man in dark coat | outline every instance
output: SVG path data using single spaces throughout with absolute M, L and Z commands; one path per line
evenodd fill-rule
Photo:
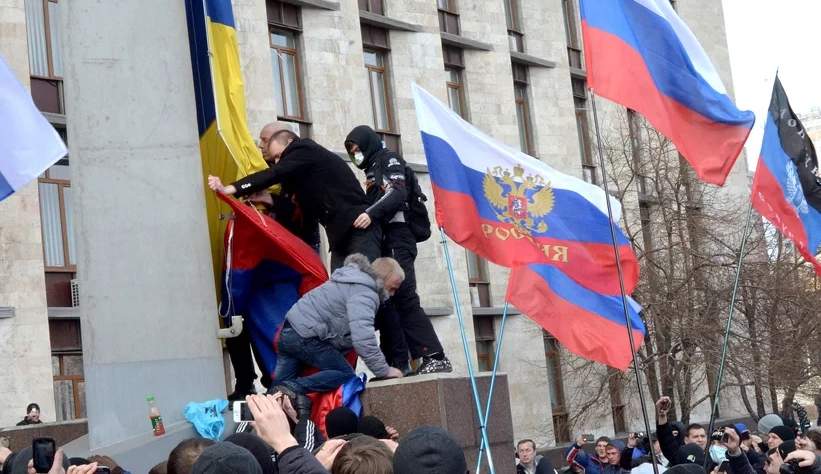
M 27 415 L 22 421 L 17 424 L 17 426 L 24 426 L 34 424 L 41 424 L 42 422 L 40 419 L 40 409 L 39 405 L 35 403 L 30 403 L 27 407 L 26 411 Z
M 340 267 L 349 254 L 360 253 L 372 261 L 381 255 L 381 227 L 353 225 L 368 207 L 368 201 L 354 174 L 342 158 L 309 139 L 301 139 L 290 130 L 282 130 L 273 134 L 268 143 L 268 154 L 277 163 L 268 169 L 250 175 L 225 187 L 217 176 L 209 176 L 209 186 L 212 190 L 237 197 L 248 196 L 276 184 L 282 184 L 285 189 L 297 196 L 305 217 L 316 219 L 325 227 L 332 253 L 331 266 L 333 270 Z
M 451 362 L 446 358 L 439 339 L 428 316 L 422 308 L 417 292 L 414 266 L 418 251 L 416 239 L 407 222 L 406 215 L 408 208 L 408 188 L 413 183 L 406 183 L 407 172 L 405 160 L 398 154 L 384 148 L 381 139 L 371 127 L 362 125 L 352 129 L 345 141 L 345 147 L 355 165 L 366 172 L 366 193 L 369 206 L 356 222 L 369 227 L 380 227 L 383 235 L 382 255 L 397 260 L 405 273 L 405 279 L 395 295 L 385 304 L 384 311 L 391 343 L 388 351 L 382 343 L 383 352 L 389 352 L 390 363 L 405 372 L 410 370 L 407 360 L 408 348 L 413 359 L 423 358 L 423 362 L 416 373 L 423 374 L 452 371 Z M 402 331 L 395 330 L 395 321 L 399 322 Z M 401 342 L 403 335 L 408 347 Z

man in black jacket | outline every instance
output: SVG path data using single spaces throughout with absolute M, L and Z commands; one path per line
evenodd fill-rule
M 399 339 L 403 335 L 413 359 L 423 358 L 423 362 L 416 373 L 423 374 L 452 371 L 451 363 L 445 356 L 442 346 L 429 318 L 421 306 L 416 287 L 414 263 L 417 256 L 416 240 L 406 220 L 408 193 L 406 179 L 406 165 L 404 159 L 398 154 L 383 148 L 381 139 L 371 127 L 362 125 L 352 129 L 345 141 L 345 147 L 355 165 L 366 172 L 366 195 L 370 205 L 356 221 L 370 227 L 381 227 L 384 238 L 382 245 L 382 255 L 393 258 L 399 263 L 405 273 L 405 279 L 394 295 L 385 305 L 384 310 L 389 329 L 392 321 L 399 321 L 402 331 L 388 331 L 391 338 Z M 404 344 L 393 342 L 391 354 L 387 354 L 390 362 L 401 370 L 409 372 L 406 349 L 404 355 L 396 353 L 396 348 Z
M 351 253 L 362 253 L 372 262 L 381 255 L 381 229 L 377 226 L 362 225 L 359 220 L 368 207 L 368 201 L 355 176 L 343 159 L 309 139 L 301 139 L 290 130 L 282 130 L 273 134 L 268 143 L 268 155 L 277 163 L 268 169 L 250 175 L 224 187 L 218 177 L 209 176 L 209 186 L 212 190 L 237 197 L 247 196 L 279 183 L 290 192 L 297 196 L 306 218 L 315 218 L 325 227 L 332 253 L 331 266 L 333 270 L 342 266 L 345 259 Z

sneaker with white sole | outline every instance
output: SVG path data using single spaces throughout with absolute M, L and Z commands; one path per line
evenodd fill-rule
M 423 361 L 416 373 L 416 375 L 420 375 L 438 373 L 449 373 L 453 371 L 451 363 L 447 357 L 443 358 L 441 361 L 430 357 L 423 357 Z

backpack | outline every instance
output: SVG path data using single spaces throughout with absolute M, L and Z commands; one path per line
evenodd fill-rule
M 406 163 L 405 169 L 406 185 L 408 192 L 408 209 L 405 211 L 406 221 L 417 243 L 427 241 L 431 236 L 431 223 L 426 205 L 427 197 L 422 191 L 415 173 L 411 167 Z

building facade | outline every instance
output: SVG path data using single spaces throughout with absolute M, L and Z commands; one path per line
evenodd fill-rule
M 370 124 L 380 133 L 387 147 L 399 152 L 418 170 L 424 190 L 431 192 L 411 91 L 411 82 L 423 86 L 480 129 L 570 175 L 598 185 L 602 180 L 593 140 L 577 0 L 233 0 L 249 125 L 253 135 L 266 123 L 276 120 L 293 122 L 300 133 L 341 154 L 346 133 L 359 124 Z M 0 425 L 12 424 L 32 400 L 41 404 L 45 421 L 86 417 L 83 338 L 89 331 L 80 322 L 82 288 L 75 275 L 83 272 L 77 215 L 91 219 L 72 205 L 72 185 L 82 187 L 95 171 L 87 166 L 78 174 L 70 156 L 47 171 L 37 182 L 0 205 L 3 218 L 0 231 L 0 273 L 0 353 L 4 359 L 18 362 L 0 385 Z M 515 437 L 536 439 L 541 447 L 564 443 L 580 433 L 614 434 L 641 429 L 635 392 L 612 383 L 602 394 L 590 394 L 587 389 L 612 376 L 606 367 L 595 366 L 577 374 L 581 362 L 525 316 L 513 311 L 508 319 L 503 341 L 497 340 L 509 272 L 450 244 L 473 366 L 488 372 L 499 350 L 501 371 L 508 373 Z M 68 149 L 81 154 L 90 149 L 86 124 L 73 124 L 79 97 L 90 94 L 79 73 L 63 74 L 82 53 L 75 50 L 79 25 L 66 19 L 66 4 L 82 0 L 12 0 L 13 6 L 0 8 L 0 51 L 25 83 L 30 82 L 35 103 L 58 130 L 68 130 Z M 417 267 L 419 292 L 457 372 L 467 370 L 441 243 L 434 237 L 420 246 Z M 707 50 L 729 90 L 732 85 L 721 0 L 690 0 L 672 2 Z M 143 93 L 176 95 L 194 118 L 192 88 L 148 88 Z M 728 194 L 748 196 L 743 159 L 728 181 Z M 176 40 L 185 32 L 185 13 L 181 6 L 169 6 L 166 13 L 175 18 Z M 618 105 L 600 101 L 604 115 L 619 113 Z M 104 129 L 112 133 L 128 133 L 126 123 Z M 695 419 L 703 419 L 709 407 L 701 404 Z M 639 188 L 624 200 L 639 200 Z M 596 407 L 581 401 L 599 397 Z M 591 416 L 577 417 L 579 411 L 591 411 Z

